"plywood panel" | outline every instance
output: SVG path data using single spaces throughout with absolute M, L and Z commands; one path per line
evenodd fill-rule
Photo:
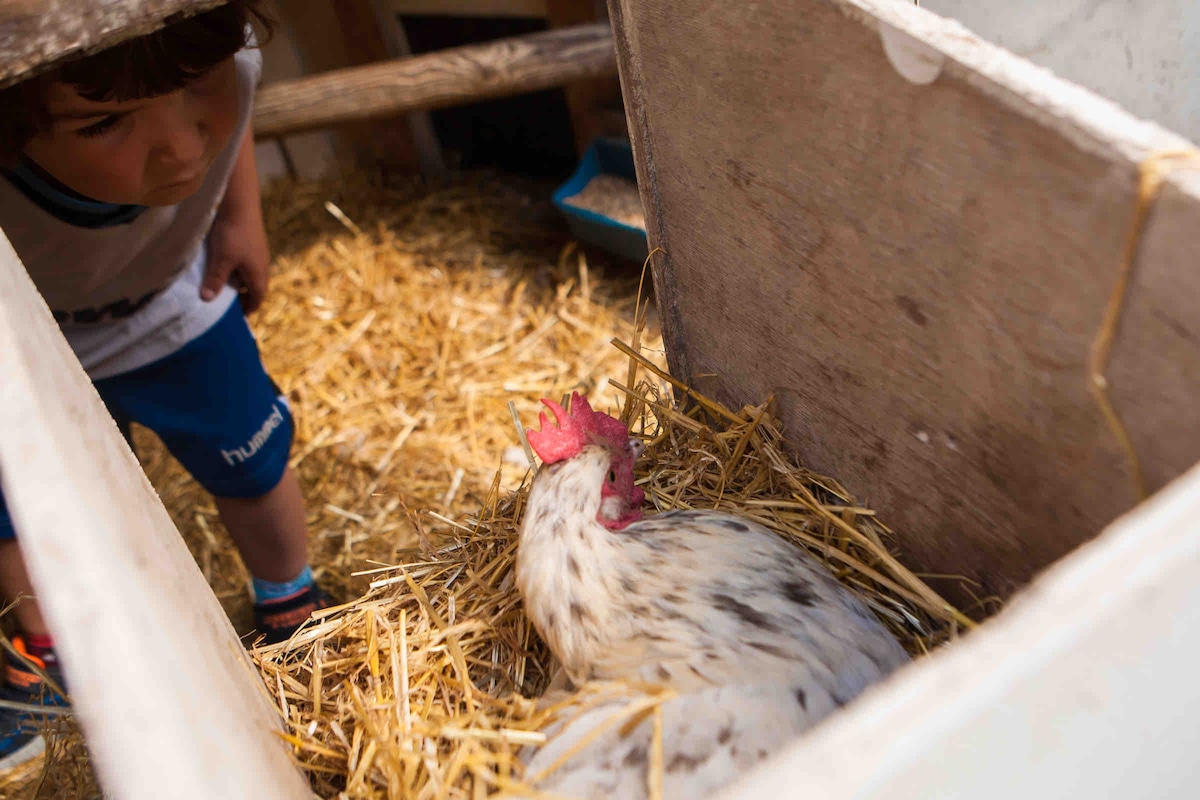
M 193 14 L 222 4 L 225 0 L 0 0 L 0 88 L 30 75 L 60 58 L 94 52 L 131 38 L 149 33 L 161 27 L 167 17 L 176 14 Z
M 900 551 L 911 566 L 928 573 L 961 573 L 976 583 L 970 592 L 932 581 L 962 603 L 975 594 L 1004 596 L 1137 502 L 1127 462 L 1089 392 L 1088 355 L 1118 273 L 1134 204 L 1139 161 L 1152 152 L 1189 144 L 917 7 L 887 0 L 808 0 L 740 5 L 713 1 L 613 0 L 610 4 L 652 246 L 664 248 L 653 263 L 671 367 L 677 375 L 733 404 L 775 395 L 789 435 L 810 465 L 839 479 L 898 529 Z M 1200 459 L 1200 317 L 1200 280 L 1187 230 L 1200 225 L 1200 185 L 1193 174 L 1170 178 L 1145 233 L 1110 371 L 1113 400 L 1130 428 L 1153 489 Z
M 77 717 L 83 725 L 94 766 L 108 794 L 121 800 L 239 798 L 295 800 L 311 796 L 278 733 L 281 720 L 235 632 L 126 443 L 70 349 L 7 239 L 0 233 L 0 418 L 0 480 L 41 609 L 57 641 Z
M 1195 663 L 1200 654 L 1200 471 L 1197 467 L 1106 530 L 1103 535 L 1059 563 L 1004 612 L 969 637 L 903 669 L 718 796 L 719 800 L 791 797 L 830 800 L 892 800 L 1104 797 L 1190 800 L 1200 795 L 1200 764 L 1195 757 L 1200 696 L 1195 684 Z

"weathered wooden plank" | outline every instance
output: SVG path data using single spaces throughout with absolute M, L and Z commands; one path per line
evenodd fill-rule
M 1120 268 L 1142 159 L 1155 151 L 1187 148 L 1189 144 L 917 7 L 888 0 L 811 0 L 759 3 L 752 9 L 716 1 L 610 0 L 651 243 L 666 252 L 652 261 L 671 368 L 676 374 L 732 404 L 776 394 L 788 434 L 813 468 L 835 476 L 897 528 L 904 559 L 920 572 L 962 574 L 977 583 L 969 592 L 932 582 L 964 603 L 971 594 L 1004 596 L 1137 502 L 1127 462 L 1089 390 L 1088 357 Z M 1109 371 L 1112 397 L 1139 450 L 1151 489 L 1159 487 L 1200 459 L 1200 278 L 1189 231 L 1200 225 L 1200 179 L 1181 172 L 1167 182 L 1145 231 Z
M 265 137 L 420 109 L 428 109 L 559 86 L 576 80 L 614 74 L 616 67 L 611 32 L 606 24 L 596 23 L 446 50 L 389 62 L 327 72 L 319 75 L 264 86 L 258 96 L 254 120 L 255 136 Z
M 754 800 L 773 797 L 822 798 L 826 800 L 888 800 L 1113 797 L 1189 800 L 1200 795 L 1200 765 L 1195 757 L 1200 696 L 1195 684 L 1195 665 L 1200 653 L 1200 468 L 1194 469 L 1052 568 L 998 616 L 969 637 L 903 669 L 718 796 L 719 800 Z
M 0 88 L 32 75 L 62 58 L 92 53 L 161 28 L 166 20 L 174 15 L 189 15 L 223 4 L 226 0 L 0 0 Z
M 310 793 L 278 735 L 280 719 L 235 632 L 129 448 L 70 349 L 7 239 L 0 233 L 0 405 L 0 481 L 41 608 L 57 640 L 76 713 L 83 726 L 94 766 L 109 796 L 129 800 L 169 797 L 196 800 L 215 798 L 310 798 Z

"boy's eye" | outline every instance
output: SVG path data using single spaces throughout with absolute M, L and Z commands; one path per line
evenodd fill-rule
M 83 128 L 77 129 L 76 133 L 86 138 L 91 138 L 99 136 L 107 132 L 118 122 L 122 115 L 113 114 L 103 118 L 97 122 Z
M 221 84 L 221 74 L 215 67 L 211 67 L 187 82 L 186 88 L 195 93 L 205 93 L 210 92 L 216 88 Z

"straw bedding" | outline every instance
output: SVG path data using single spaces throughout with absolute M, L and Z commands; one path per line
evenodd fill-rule
M 597 408 L 622 413 L 649 445 L 639 478 L 655 508 L 717 507 L 750 515 L 824 558 L 837 575 L 862 594 L 912 653 L 924 652 L 970 624 L 888 554 L 890 530 L 834 482 L 798 467 L 782 442 L 768 403 L 734 411 L 676 384 L 689 404 L 675 408 L 659 334 L 644 297 L 639 310 L 639 272 L 574 248 L 549 206 L 504 182 L 482 175 L 435 188 L 413 183 L 383 186 L 359 176 L 341 182 L 279 185 L 264 201 L 276 262 L 271 297 L 254 322 L 269 370 L 293 403 L 298 425 L 293 457 L 308 501 L 314 567 L 320 581 L 344 601 L 285 644 L 251 652 L 286 724 L 285 739 L 320 797 L 483 797 L 519 785 L 518 749 L 540 741 L 539 728 L 551 711 L 536 705 L 554 666 L 522 612 L 512 577 L 516 529 L 531 469 L 512 416 L 534 422 L 539 399 L 581 390 Z M 238 630 L 249 629 L 248 577 L 208 501 L 149 435 L 136 437 L 147 471 Z M 78 735 L 59 736 L 40 797 L 86 796 L 90 781 Z

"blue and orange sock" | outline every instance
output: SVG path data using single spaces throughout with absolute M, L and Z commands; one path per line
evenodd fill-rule
M 306 565 L 296 577 L 288 581 L 278 582 L 269 581 L 256 577 L 251 577 L 256 604 L 266 604 L 288 600 L 314 587 L 315 583 L 311 567 Z
M 254 614 L 257 632 L 264 637 L 267 643 L 280 642 L 290 637 L 314 612 L 330 605 L 330 599 L 316 584 L 310 567 L 306 566 L 299 575 L 289 581 L 275 582 L 254 578 L 253 585 L 255 596 Z

